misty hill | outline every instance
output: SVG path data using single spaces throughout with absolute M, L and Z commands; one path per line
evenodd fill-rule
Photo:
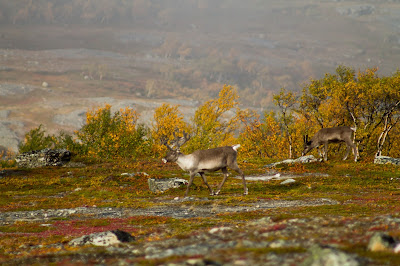
M 0 74 L 1 132 L 8 132 L 7 140 L 0 140 L 0 145 L 15 147 L 27 130 L 42 123 L 50 131 L 77 129 L 84 121 L 84 114 L 87 109 L 107 102 L 117 107 L 129 105 L 141 111 L 143 121 L 149 122 L 154 108 L 163 102 L 181 105 L 184 112 L 190 116 L 198 103 L 215 97 L 224 84 L 234 85 L 238 90 L 243 105 L 264 110 L 273 109 L 272 95 L 283 87 L 290 90 L 299 90 L 312 78 L 320 78 L 327 72 L 332 73 L 341 64 L 362 70 L 378 66 L 380 75 L 388 75 L 397 70 L 400 57 L 400 1 L 309 1 L 303 0 L 274 1 L 204 0 L 128 1 L 116 0 L 12 1 L 0 0 Z M 44 81 L 48 83 L 48 87 L 42 85 Z

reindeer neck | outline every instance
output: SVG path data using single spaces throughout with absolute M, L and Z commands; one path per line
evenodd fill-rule
M 192 154 L 186 155 L 180 152 L 179 151 L 178 157 L 176 162 L 179 166 L 179 167 L 185 171 L 190 171 L 190 170 L 193 166 L 194 162 L 194 158 L 193 158 Z

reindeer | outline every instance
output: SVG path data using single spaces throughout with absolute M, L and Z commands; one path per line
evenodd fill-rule
M 190 139 L 190 135 L 183 131 L 183 137 L 177 138 L 174 133 L 175 139 L 172 146 L 169 145 L 165 139 L 161 141 L 168 149 L 166 156 L 161 160 L 165 163 L 170 162 L 176 162 L 182 170 L 190 172 L 190 179 L 186 188 L 185 197 L 187 197 L 189 189 L 193 182 L 194 176 L 199 173 L 204 183 L 208 188 L 210 192 L 210 195 L 218 195 L 228 176 L 228 167 L 241 175 L 244 189 L 244 195 L 248 195 L 248 191 L 243 171 L 239 167 L 237 163 L 237 150 L 240 146 L 239 144 L 231 146 L 227 146 L 204 150 L 197 150 L 190 154 L 186 155 L 180 152 L 180 147 Z M 206 177 L 203 173 L 217 171 L 221 169 L 224 175 L 222 182 L 220 183 L 216 192 L 214 192 L 207 182 Z
M 338 126 L 340 127 L 323 128 L 314 135 L 310 141 L 308 139 L 308 135 L 304 136 L 304 149 L 302 153 L 302 157 L 314 148 L 318 147 L 323 144 L 324 146 L 324 151 L 323 153 L 324 161 L 327 161 L 327 151 L 328 143 L 332 143 L 345 142 L 347 146 L 347 150 L 343 160 L 346 160 L 352 147 L 354 155 L 355 156 L 354 161 L 357 161 L 358 154 L 356 145 L 352 142 L 352 135 L 357 129 L 346 126 Z M 321 158 L 323 154 L 319 151 Z

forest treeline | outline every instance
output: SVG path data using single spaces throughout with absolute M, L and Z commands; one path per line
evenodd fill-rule
M 145 156 L 158 157 L 163 155 L 167 149 L 161 143 L 165 140 L 173 141 L 174 136 L 182 135 L 184 131 L 192 135 L 191 140 L 182 147 L 184 152 L 191 152 L 197 149 L 203 149 L 226 145 L 241 143 L 240 158 L 294 158 L 300 156 L 303 149 L 303 135 L 311 136 L 321 128 L 345 125 L 356 127 L 355 140 L 362 161 L 371 159 L 377 155 L 400 157 L 400 129 L 399 125 L 400 115 L 400 71 L 390 76 L 377 76 L 377 69 L 369 69 L 358 73 L 352 68 L 339 66 L 334 74 L 327 74 L 319 80 L 312 80 L 298 93 L 284 89 L 274 96 L 274 101 L 279 111 L 259 114 L 252 110 L 240 108 L 239 96 L 234 86 L 226 85 L 220 90 L 218 97 L 205 102 L 197 108 L 193 117 L 187 120 L 176 105 L 164 104 L 154 110 L 154 118 L 150 127 L 138 123 L 138 113 L 129 107 L 112 113 L 110 105 L 88 111 L 85 125 L 73 134 L 46 135 L 45 129 L 41 126 L 28 132 L 24 141 L 20 147 L 20 152 L 52 147 L 67 148 L 80 155 L 98 158 L 139 157 Z M 336 154 L 341 155 L 345 150 L 344 145 L 330 145 L 330 149 L 334 149 Z

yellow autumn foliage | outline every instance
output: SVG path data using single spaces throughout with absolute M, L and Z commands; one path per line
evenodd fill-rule
M 79 143 L 81 143 L 82 151 L 90 157 L 110 158 L 119 157 L 132 157 L 144 154 L 148 151 L 149 142 L 147 141 L 145 137 L 147 133 L 145 127 L 137 124 L 138 116 L 137 112 L 131 108 L 127 107 L 113 113 L 111 111 L 111 105 L 107 104 L 104 107 L 87 112 L 86 117 L 86 123 L 81 130 L 75 132 Z
M 175 134 L 181 135 L 183 131 L 190 133 L 190 128 L 188 124 L 184 120 L 183 114 L 178 110 L 178 106 L 172 106 L 168 104 L 164 104 L 159 107 L 155 109 L 152 125 L 151 133 L 153 142 L 152 150 L 154 154 L 161 154 L 166 151 L 166 147 L 161 143 L 164 138 L 168 141 L 173 140 Z
M 339 66 L 334 74 L 327 74 L 319 80 L 313 79 L 303 87 L 303 91 L 299 94 L 283 89 L 272 97 L 278 111 L 262 114 L 239 107 L 239 97 L 235 88 L 229 85 L 224 85 L 217 98 L 208 100 L 196 109 L 193 117 L 185 119 L 178 106 L 164 104 L 155 109 L 153 120 L 150 128 L 137 123 L 139 116 L 135 110 L 127 108 L 112 113 L 110 104 L 87 112 L 85 125 L 75 133 L 74 145 L 79 146 L 78 152 L 92 157 L 105 158 L 143 156 L 159 156 L 165 152 L 163 141 L 171 142 L 175 136 L 182 136 L 184 131 L 192 136 L 182 150 L 187 153 L 199 149 L 204 149 L 227 145 L 241 144 L 240 155 L 245 158 L 257 157 L 266 158 L 294 158 L 300 156 L 303 149 L 303 135 L 312 136 L 321 128 L 345 125 L 358 128 L 354 137 L 362 157 L 367 158 L 381 154 L 399 157 L 400 133 L 400 71 L 388 77 L 379 77 L 375 68 L 356 73 L 352 68 Z M 45 141 L 53 143 L 59 142 L 55 136 L 46 136 L 40 127 L 36 130 L 32 130 L 24 147 L 30 148 L 42 145 Z M 337 145 L 330 145 L 330 149 L 338 150 Z M 73 139 L 68 139 L 70 145 Z
M 251 116 L 252 112 L 240 109 L 238 99 L 239 97 L 234 86 L 224 85 L 222 89 L 219 93 L 218 98 L 207 101 L 197 109 L 192 120 L 192 128 L 193 136 L 190 142 L 187 146 L 189 151 L 193 151 L 199 149 L 205 149 L 228 145 L 233 145 L 238 143 L 237 136 L 242 125 L 241 120 L 245 117 Z

